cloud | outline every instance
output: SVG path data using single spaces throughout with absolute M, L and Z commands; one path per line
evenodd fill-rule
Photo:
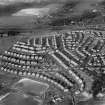
M 6 5 L 18 3 L 30 3 L 34 2 L 39 3 L 44 2 L 48 2 L 52 3 L 57 2 L 61 2 L 72 1 L 70 0 L 0 0 L 0 4 L 2 5 Z
M 49 4 L 49 5 L 39 8 L 34 8 L 36 7 L 32 8 L 21 9 L 21 10 L 17 12 L 12 14 L 12 16 L 35 16 L 42 17 L 48 15 L 52 13 L 58 12 L 62 7 L 63 4 Z
M 104 0 L 79 0 L 80 2 L 79 1 L 78 6 L 77 4 L 73 11 L 75 12 L 73 14 L 77 15 L 81 15 L 85 10 L 91 10 L 95 8 L 95 4 L 96 4 L 103 1 Z
M 8 16 L 9 14 L 9 16 L 13 13 L 15 13 L 20 10 L 23 9 L 33 7 L 35 7 L 35 4 L 33 3 L 27 4 L 29 3 L 15 3 L 17 4 L 13 4 L 4 6 L 0 6 L 0 16 Z
M 69 4 L 71 2 L 76 2 L 78 1 L 78 3 L 76 3 L 76 5 L 72 8 L 73 12 L 70 13 L 70 11 L 66 14 L 71 15 L 79 15 L 83 14 L 85 10 L 91 10 L 95 8 L 96 7 L 92 5 L 95 4 L 99 2 L 102 2 L 103 0 L 0 0 L 0 16 L 17 15 L 21 15 L 23 14 L 27 16 L 28 14 L 30 15 L 29 11 L 30 12 L 33 14 L 34 14 L 36 13 L 34 12 L 39 13 L 35 11 L 38 11 L 34 9 L 38 8 L 42 9 L 41 8 L 45 9 L 45 11 L 46 11 L 48 10 L 44 8 L 49 8 L 49 12 L 43 12 L 46 14 L 47 13 L 54 13 L 52 12 L 56 13 L 59 12 L 60 9 L 62 14 L 63 7 L 65 4 Z M 32 9 L 34 10 L 29 10 Z M 34 11 L 33 13 L 31 12 Z
M 7 5 L 17 3 L 23 3 L 21 2 L 27 3 L 36 2 L 40 2 L 40 0 L 0 0 L 0 4 L 3 5 Z
M 84 12 L 84 11 L 93 9 L 96 7 L 94 6 L 93 5 L 99 2 L 101 2 L 104 0 L 0 0 L 0 2 L 1 4 L 5 3 L 5 5 L 1 5 L 0 7 L 0 24 L 6 26 L 16 26 L 14 25 L 21 27 L 21 26 L 25 26 L 33 23 L 33 17 L 28 17 L 31 13 L 31 15 L 36 14 L 36 15 L 41 13 L 44 14 L 56 13 L 57 15 L 57 11 L 59 14 L 59 11 L 62 13 L 64 5 L 70 3 L 71 1 L 76 2 L 78 1 L 75 6 L 73 6 L 72 10 L 74 11 L 70 12 L 72 11 L 67 11 L 66 15 L 63 16 L 79 15 L 83 14 Z M 23 16 L 24 17 L 12 16 L 13 15 L 18 15 L 16 14 L 21 15 L 26 15 L 25 17 Z M 56 15 L 51 15 L 54 16 Z M 5 17 L 2 17 L 3 16 Z
M 31 8 L 27 9 L 23 9 L 19 11 L 16 13 L 12 14 L 12 16 L 36 16 L 40 17 L 38 16 L 42 17 L 49 12 L 49 8 Z
M 16 13 L 22 10 L 22 9 L 29 9 L 29 8 L 33 8 L 34 9 L 34 8 L 43 8 L 47 6 L 49 6 L 48 8 L 51 7 L 53 10 L 55 6 L 53 5 L 53 6 L 51 6 L 53 3 L 49 3 L 48 1 L 47 3 L 36 3 L 36 2 L 32 2 L 32 3 L 30 2 L 30 3 L 15 3 L 15 4 L 9 4 L 9 5 L 5 5 L 5 6 L 4 5 L 0 5 L 0 16 L 11 16 L 12 14 Z M 61 5 L 62 3 L 55 3 L 55 5 L 58 4 Z M 50 5 L 50 6 L 49 5 Z M 53 7 L 53 8 L 52 7 Z
M 47 8 L 51 8 L 50 11 L 53 12 L 51 11 L 56 11 L 57 9 L 55 8 L 60 8 L 62 4 L 63 6 L 65 2 L 69 0 L 0 0 L 0 4 L 4 4 L 2 5 L 0 5 L 0 16 L 8 16 L 9 14 L 9 16 L 13 14 L 13 15 L 18 12 L 20 13 L 18 14 L 25 12 L 26 15 L 26 12 L 28 12 L 29 15 L 29 11 L 23 11 L 24 9 L 28 9 L 33 8 L 33 9 L 40 8 L 45 8 L 43 7 Z M 47 6 L 49 7 L 46 7 Z M 23 12 L 20 12 L 21 11 Z

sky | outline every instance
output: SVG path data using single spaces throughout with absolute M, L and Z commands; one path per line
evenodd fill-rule
M 13 13 L 13 17 L 15 13 L 19 14 L 20 12 L 22 14 L 23 12 L 23 15 L 25 11 L 25 13 L 28 12 L 28 13 L 32 11 L 30 11 L 31 8 L 31 10 L 36 12 L 37 11 L 38 12 L 40 8 L 42 12 L 42 9 L 46 9 L 43 11 L 48 11 L 49 8 L 49 12 L 46 13 L 48 13 L 54 10 L 56 11 L 55 8 L 57 8 L 61 7 L 62 4 L 63 6 L 64 1 L 62 0 L 61 1 L 57 0 L 0 0 L 0 16 L 5 16 L 12 15 Z M 29 12 L 28 10 L 29 8 Z M 18 11 L 19 13 L 17 13 Z M 24 10 L 25 9 L 27 10 Z M 21 12 L 22 10 L 22 13 Z
M 45 2 L 48 3 L 55 3 L 56 1 L 56 3 L 60 2 L 64 3 L 62 2 L 73 1 L 71 0 L 0 0 L 0 4 L 2 5 L 6 5 L 18 3 L 34 3 L 32 2 L 37 3 Z
M 74 14 L 81 14 L 86 10 L 94 9 L 94 6 L 93 5 L 99 2 L 101 2 L 105 0 L 0 0 L 0 16 L 10 15 L 15 16 L 22 16 L 22 14 L 26 16 L 31 14 L 32 17 L 32 14 L 35 15 L 35 12 L 39 12 L 40 15 L 40 10 L 38 9 L 45 9 L 44 11 L 45 15 L 46 13 L 50 14 L 48 13 L 52 11 L 54 12 L 58 10 L 61 10 L 64 5 L 68 3 L 74 1 L 72 2 L 76 2 L 78 1 L 78 2 L 73 9 Z M 29 8 L 29 12 L 28 10 Z M 46 11 L 48 12 L 45 12 Z
M 74 12 L 78 14 L 82 14 L 85 10 L 90 10 L 95 8 L 96 7 L 92 6 L 100 2 L 105 1 L 103 0 L 80 0 L 80 4 L 79 2 L 78 5 L 74 8 Z
M 76 5 L 72 8 L 72 12 L 70 12 L 70 11 L 65 14 L 74 15 L 81 15 L 87 10 L 91 10 L 95 9 L 95 5 L 100 2 L 105 1 L 105 0 L 0 0 L 0 25 L 5 25 L 14 24 L 12 25 L 16 24 L 17 26 L 17 24 L 21 25 L 19 24 L 29 23 L 33 23 L 32 16 L 42 17 L 44 16 L 48 16 L 54 13 L 58 14 L 60 10 L 61 14 L 63 10 L 63 8 L 64 8 L 66 4 L 71 4 L 69 3 L 74 2 Z M 25 17 L 21 17 L 24 16 L 25 16 Z M 29 17 L 26 16 L 31 16 Z

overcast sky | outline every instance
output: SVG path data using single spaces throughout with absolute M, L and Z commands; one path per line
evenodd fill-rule
M 0 16 L 5 16 L 5 15 L 7 16 L 21 11 L 23 12 L 25 12 L 21 10 L 24 9 L 29 9 L 27 8 L 31 9 L 30 8 L 36 9 L 34 8 L 42 8 L 48 6 L 46 7 L 50 9 L 50 6 L 47 5 L 53 5 L 54 8 L 51 7 L 51 9 L 52 11 L 56 11 L 55 7 L 56 8 L 62 9 L 60 8 L 64 5 L 66 4 L 64 3 L 68 3 L 72 1 L 75 2 L 79 1 L 77 2 L 79 3 L 75 6 L 74 10 L 74 14 L 81 14 L 84 10 L 93 9 L 93 8 L 92 4 L 96 4 L 98 2 L 104 1 L 102 0 L 0 0 Z
M 28 19 L 27 17 L 26 20 L 24 18 L 20 19 L 22 18 L 17 19 L 16 17 L 16 19 L 13 17 L 20 16 L 26 16 L 30 15 L 31 16 L 38 15 L 42 14 L 42 16 L 51 14 L 52 13 L 57 13 L 62 11 L 64 6 L 66 5 L 64 4 L 68 4 L 72 2 L 76 2 L 76 5 L 71 9 L 73 10 L 72 14 L 75 15 L 79 15 L 83 14 L 85 10 L 90 10 L 95 9 L 95 6 L 94 5 L 100 2 L 105 1 L 103 0 L 0 0 L 0 24 L 4 24 L 6 25 L 11 23 L 12 24 L 17 22 L 17 24 L 19 24 L 18 20 L 21 23 L 25 21 L 26 23 Z M 71 15 L 70 10 L 69 13 L 66 13 Z M 29 17 L 29 21 L 30 23 L 30 19 Z M 20 20 L 22 20 L 21 22 Z

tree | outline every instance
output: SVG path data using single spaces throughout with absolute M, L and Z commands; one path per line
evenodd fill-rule
M 102 92 L 102 91 L 105 86 L 105 74 L 101 73 L 96 79 L 93 83 L 92 88 L 93 96 L 96 97 L 98 93 Z

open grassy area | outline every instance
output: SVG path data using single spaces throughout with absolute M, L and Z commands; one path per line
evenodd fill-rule
M 8 49 L 15 43 L 17 43 L 15 42 L 19 40 L 23 37 L 21 36 L 9 36 L 11 37 L 6 37 L 0 38 L 0 52 L 2 52 Z

